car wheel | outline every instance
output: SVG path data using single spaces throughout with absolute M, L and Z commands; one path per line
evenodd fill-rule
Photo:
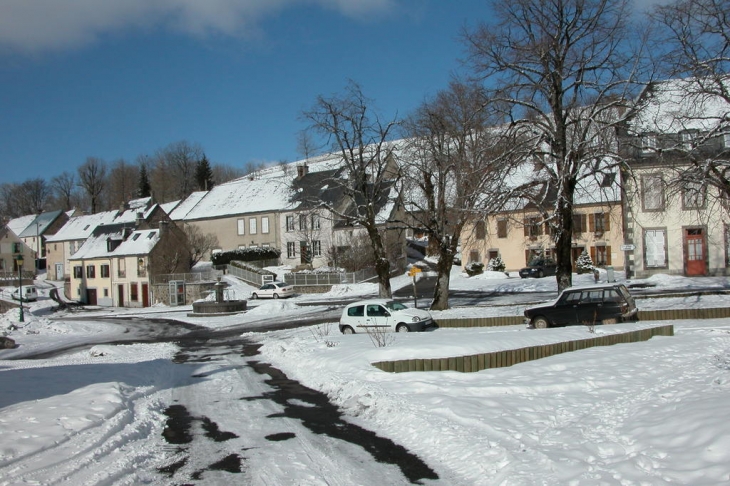
M 545 329 L 549 327 L 549 324 L 546 318 L 542 316 L 541 316 L 534 318 L 532 322 L 534 328 L 537 329 Z
M 544 277 L 544 273 L 541 269 L 538 273 L 537 277 L 539 278 L 543 278 Z
M 398 324 L 396 328 L 396 332 L 409 332 L 410 330 L 407 325 L 403 324 Z
M 349 326 L 346 326 L 342 328 L 342 333 L 345 334 L 355 334 L 355 332 L 353 328 Z
M 256 299 L 258 299 L 258 295 L 256 293 L 252 293 L 252 294 L 251 298 L 255 300 Z
M 275 293 L 274 292 L 273 297 L 274 299 L 278 299 L 279 297 L 279 295 Z

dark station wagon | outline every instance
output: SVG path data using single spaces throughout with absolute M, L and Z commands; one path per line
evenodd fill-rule
M 581 287 L 573 287 L 565 289 L 554 302 L 527 308 L 524 312 L 526 324 L 534 328 L 540 329 L 557 326 L 581 324 L 585 325 L 600 324 L 610 324 L 638 320 L 638 312 L 633 298 L 623 284 L 609 284 Z
M 549 258 L 537 258 L 530 261 L 527 267 L 522 268 L 519 272 L 520 278 L 542 278 L 546 276 L 552 276 L 556 274 L 557 263 Z

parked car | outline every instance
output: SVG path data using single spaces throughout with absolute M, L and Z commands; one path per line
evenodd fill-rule
M 541 278 L 547 276 L 555 275 L 557 265 L 552 259 L 546 258 L 537 258 L 539 259 L 534 259 L 529 263 L 527 267 L 521 269 L 519 272 L 520 278 Z
M 526 324 L 534 328 L 540 329 L 557 326 L 580 324 L 608 324 L 638 320 L 638 313 L 634 299 L 623 284 L 609 284 L 581 287 L 572 287 L 564 290 L 555 301 L 545 304 L 527 308 L 524 312 Z
M 19 288 L 14 289 L 11 295 L 12 299 L 16 300 L 20 300 L 20 290 L 22 287 L 23 297 L 23 301 L 36 301 L 38 297 L 37 287 L 30 285 L 26 285 L 28 286 L 23 286 Z
M 365 332 L 376 330 L 403 332 L 422 331 L 435 326 L 433 319 L 429 312 L 422 309 L 410 308 L 396 301 L 381 299 L 372 299 L 353 303 L 346 306 L 343 311 L 339 324 L 340 331 L 344 334 L 353 334 L 357 332 Z
M 258 290 L 252 292 L 251 299 L 266 298 L 272 298 L 276 299 L 289 297 L 294 295 L 294 286 L 282 282 L 273 282 L 262 285 Z

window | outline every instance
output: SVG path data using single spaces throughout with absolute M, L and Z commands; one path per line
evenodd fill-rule
M 666 230 L 662 229 L 656 229 L 654 230 L 645 230 L 644 237 L 645 268 L 658 268 L 667 266 L 666 241 Z
M 469 254 L 469 258 L 468 262 L 471 263 L 480 261 L 480 256 L 478 250 L 471 250 Z
M 307 229 L 307 216 L 302 214 L 302 215 L 299 216 L 299 230 L 302 231 L 306 231 Z
M 702 209 L 705 205 L 706 186 L 698 182 L 686 182 L 682 189 L 682 195 L 683 209 Z
M 681 146 L 683 150 L 689 151 L 694 148 L 697 135 L 697 130 L 687 130 L 689 131 L 684 131 L 680 133 Z
M 21 243 L 19 242 L 13 242 L 12 245 L 12 253 L 21 253 L 22 251 Z
M 270 230 L 269 229 L 269 217 L 262 217 L 261 220 L 261 232 L 264 234 L 268 234 Z
M 139 258 L 137 262 L 137 276 L 142 277 L 146 276 L 146 267 L 144 258 Z
M 86 277 L 89 278 L 95 278 L 95 266 L 93 265 L 87 265 L 86 268 Z
M 542 234 L 542 225 L 539 224 L 538 218 L 534 217 L 529 218 L 524 218 L 524 235 L 529 237 L 534 238 Z
M 102 264 L 100 267 L 101 277 L 104 278 L 109 278 L 109 273 L 110 275 L 109 269 L 109 265 L 107 264 Z
M 257 220 L 254 216 L 253 218 L 249 218 L 249 234 L 253 235 L 257 233 Z
M 475 226 L 475 233 L 476 239 L 484 240 L 486 236 L 486 225 L 485 221 L 478 221 Z
M 316 257 L 318 257 L 322 255 L 321 248 L 321 242 L 318 240 L 314 240 L 316 241 L 312 241 L 312 255 Z
M 723 133 L 723 144 L 725 148 L 730 148 L 730 131 L 727 131 Z
M 348 308 L 347 313 L 349 317 L 363 317 L 364 315 L 364 306 L 361 305 Z
M 641 136 L 641 149 L 643 153 L 647 154 L 656 152 L 658 146 L 656 134 L 646 133 Z
M 104 297 L 108 297 L 109 295 L 109 289 L 104 287 L 103 292 Z
M 320 216 L 317 214 L 312 214 L 311 217 L 311 226 L 313 230 L 319 230 L 320 228 Z
M 497 221 L 497 234 L 498 238 L 507 238 L 508 230 L 507 223 L 507 219 L 501 219 Z
M 590 232 L 601 234 L 610 230 L 610 219 L 608 213 L 595 213 L 588 215 L 589 231 Z
M 649 175 L 641 177 L 642 193 L 642 201 L 643 211 L 660 211 L 664 210 L 664 194 L 663 181 L 661 176 L 657 174 L 653 175 Z
M 610 246 L 601 245 L 597 245 L 591 248 L 591 258 L 596 266 L 602 266 L 611 265 L 611 252 Z
M 117 272 L 117 276 L 121 278 L 125 278 L 126 276 L 126 261 L 124 258 L 120 258 L 118 259 L 117 260 L 117 266 L 118 270 Z
M 286 216 L 286 232 L 290 232 L 294 231 L 294 216 L 292 215 L 288 215 L 290 216 Z
M 83 271 L 82 266 L 74 266 L 73 268 L 74 278 L 82 278 L 83 276 Z
M 296 242 L 287 242 L 287 258 L 295 258 L 296 256 Z
M 134 282 L 130 284 L 130 300 L 135 302 L 138 301 L 138 286 L 136 282 Z
M 573 213 L 573 234 L 580 234 L 586 232 L 587 228 L 586 222 L 587 220 L 587 215 L 585 214 Z
M 607 173 L 603 174 L 601 182 L 600 181 L 600 186 L 606 188 L 611 187 L 615 184 L 616 178 L 616 173 L 611 172 L 613 173 Z
M 245 233 L 245 219 L 243 218 L 239 218 L 241 219 L 237 219 L 237 234 L 240 235 L 244 235 Z

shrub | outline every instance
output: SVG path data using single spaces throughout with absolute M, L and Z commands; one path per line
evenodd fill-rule
M 490 271 L 500 272 L 504 272 L 506 268 L 505 264 L 500 256 L 496 256 L 496 257 L 489 260 L 487 268 Z
M 591 273 L 594 271 L 595 267 L 590 256 L 585 249 L 583 251 L 580 255 L 576 261 L 576 272 L 579 274 Z
M 467 264 L 465 268 L 466 271 L 469 276 L 473 276 L 475 275 L 482 274 L 484 270 L 484 264 L 481 262 L 472 262 L 468 264 Z
M 213 254 L 211 258 L 213 265 L 223 265 L 228 264 L 232 261 L 238 261 L 247 262 L 264 260 L 277 259 L 280 257 L 281 253 L 280 249 L 269 247 L 255 247 L 222 252 Z

